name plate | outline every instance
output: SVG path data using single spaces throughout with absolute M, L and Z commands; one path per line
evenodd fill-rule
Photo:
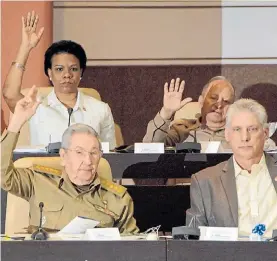
M 210 143 L 209 141 L 205 150 L 205 153 L 217 153 L 219 150 L 221 142 L 219 141 L 210 141 Z
M 121 240 L 120 234 L 118 228 L 95 228 L 93 229 L 87 229 L 85 234 L 83 238 L 83 240 L 87 240 L 108 241 L 117 240 Z
M 103 153 L 109 153 L 109 142 L 101 142 L 102 149 Z
M 135 143 L 134 149 L 134 153 L 164 153 L 164 143 Z
M 222 241 L 237 241 L 238 239 L 238 228 L 232 227 L 209 227 L 199 226 L 200 232 L 200 240 Z

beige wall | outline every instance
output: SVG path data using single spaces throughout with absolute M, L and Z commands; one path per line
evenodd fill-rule
M 54 3 L 54 40 L 67 39 L 73 39 L 81 43 L 87 51 L 89 60 L 88 65 L 168 65 L 173 64 L 177 65 L 184 64 L 277 64 L 277 31 L 275 27 L 277 20 L 277 0 L 265 1 L 255 0 L 251 1 L 237 0 L 175 1 L 171 0 L 163 1 L 120 1 L 112 0 L 107 1 L 76 2 L 72 1 L 66 2 L 59 1 Z
M 37 1 L 39 2 L 31 1 L 1 1 L 1 78 L 1 86 L 3 86 L 4 81 L 10 67 L 11 62 L 15 60 L 16 54 L 20 44 L 21 38 L 21 16 L 26 15 L 28 11 L 35 10 L 39 15 L 40 19 L 39 26 L 44 26 L 45 28 L 44 34 L 42 39 L 38 46 L 33 50 L 27 63 L 22 86 L 25 87 L 30 87 L 34 84 L 41 86 L 48 84 L 48 80 L 44 75 L 43 64 L 45 51 L 52 42 L 52 37 L 53 27 L 52 23 L 53 19 L 52 2 Z M 2 97 L 1 109 L 3 110 L 2 118 L 7 124 L 9 115 L 9 111 Z M 2 123 L 1 131 L 4 127 Z
M 187 1 L 183 2 L 165 1 L 163 3 L 155 1 L 141 2 L 123 2 L 123 1 L 104 3 L 100 1 L 88 2 L 90 3 L 67 2 L 65 3 L 55 2 L 54 7 L 54 40 L 69 39 L 73 39 L 83 45 L 87 53 L 89 61 L 89 65 L 108 65 L 123 64 L 127 65 L 146 64 L 166 64 L 217 63 L 221 56 L 221 10 L 220 6 L 205 6 L 208 1 Z M 193 7 L 192 3 L 197 3 Z

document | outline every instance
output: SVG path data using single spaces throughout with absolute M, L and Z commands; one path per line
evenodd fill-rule
M 83 234 L 85 233 L 87 229 L 91 229 L 98 225 L 99 223 L 99 221 L 93 220 L 85 217 L 77 216 L 67 225 L 56 234 Z
M 45 146 L 26 146 L 22 147 L 17 147 L 14 151 L 14 152 L 21 153 L 47 153 L 47 150 Z

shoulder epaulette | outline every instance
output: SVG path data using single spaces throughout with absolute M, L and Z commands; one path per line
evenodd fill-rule
M 62 172 L 63 171 L 55 168 L 53 168 L 49 167 L 36 164 L 35 165 L 34 163 L 33 168 L 34 171 L 42 173 L 47 174 L 58 176 L 61 176 Z
M 100 178 L 101 187 L 108 191 L 109 191 L 117 195 L 118 196 L 123 197 L 127 189 L 126 188 L 111 181 L 103 178 Z

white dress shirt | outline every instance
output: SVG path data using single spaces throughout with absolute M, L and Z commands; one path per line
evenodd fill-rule
M 34 116 L 29 120 L 31 146 L 40 145 L 47 145 L 51 142 L 61 142 L 63 133 L 67 129 L 69 121 L 69 114 L 67 109 L 58 99 L 54 91 L 54 89 L 39 106 Z M 115 135 L 115 131 L 113 117 L 109 105 L 90 96 L 86 95 L 79 91 L 78 92 L 77 101 L 73 109 L 70 120 L 70 125 L 77 123 L 83 123 L 93 127 L 100 137 L 101 142 L 110 142 L 110 149 L 112 149 L 116 146 Z
M 249 236 L 251 233 L 253 228 L 259 223 L 266 225 L 265 237 L 272 237 L 272 231 L 277 228 L 277 194 L 267 167 L 264 154 L 263 156 L 258 164 L 254 164 L 251 168 L 251 174 L 241 168 L 234 159 L 234 165 L 238 198 L 238 219 L 239 236 Z

